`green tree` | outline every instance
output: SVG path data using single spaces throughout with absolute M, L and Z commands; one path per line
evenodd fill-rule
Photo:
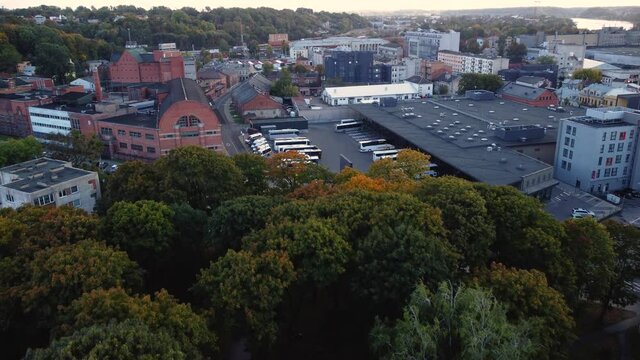
M 200 147 L 190 146 L 175 149 L 155 163 L 156 168 L 163 176 L 161 187 L 163 191 L 163 199 L 169 202 L 186 202 L 195 209 L 209 210 L 218 206 L 221 202 L 239 195 L 245 192 L 242 174 L 229 157 Z
M 269 251 L 259 254 L 253 254 L 249 252 L 229 250 L 225 256 L 212 263 L 209 268 L 203 269 L 194 288 L 195 293 L 206 301 L 215 311 L 217 321 L 233 328 L 238 327 L 243 328 L 247 327 L 259 342 L 274 342 L 278 328 L 276 321 L 276 307 L 282 302 L 285 291 L 294 280 L 296 276 L 293 265 L 286 252 L 278 251 Z
M 305 66 L 300 64 L 296 64 L 293 68 L 293 72 L 297 74 L 304 74 L 308 72 L 309 70 Z
M 251 232 L 264 228 L 271 213 L 274 207 L 280 204 L 281 200 L 272 197 L 260 196 L 253 196 L 240 197 L 226 201 L 214 210 L 208 224 L 208 240 L 215 248 L 218 253 L 223 254 L 229 249 L 239 250 L 241 246 L 240 240 Z
M 279 79 L 275 82 L 271 88 L 271 95 L 281 97 L 294 97 L 299 95 L 299 91 L 298 87 L 293 84 L 290 72 L 286 69 L 283 69 L 280 73 Z
M 11 139 L 4 141 L 0 141 L 0 167 L 2 167 L 29 160 L 36 158 L 42 154 L 42 145 L 32 136 L 21 139 Z
M 425 173 L 429 170 L 430 160 L 430 156 L 415 150 L 406 149 L 398 152 L 397 158 L 393 160 L 389 159 L 384 159 L 374 162 L 369 168 L 368 175 L 374 178 L 382 178 L 388 181 L 402 181 L 418 179 L 425 176 Z
M 274 69 L 274 65 L 268 62 L 264 62 L 262 66 L 262 72 L 265 76 L 269 76 L 273 73 Z
M 443 84 L 439 86 L 437 91 L 438 95 L 447 95 L 449 92 L 449 88 L 448 86 Z
M 486 208 L 486 202 L 474 188 L 472 184 L 462 179 L 451 177 L 444 177 L 440 178 L 430 178 L 423 180 L 416 191 L 416 196 L 424 202 L 442 211 L 442 216 L 445 227 L 448 231 L 447 237 L 450 243 L 461 256 L 460 266 L 481 267 L 486 264 L 491 253 L 491 247 L 495 239 L 495 228 Z
M 314 180 L 321 180 L 330 181 L 333 177 L 329 170 L 317 164 L 308 162 L 304 154 L 293 152 L 283 152 L 273 155 L 266 161 L 267 169 L 267 180 L 271 186 L 271 191 L 283 193 L 288 193 Z
M 73 67 L 71 67 L 69 50 L 63 45 L 51 43 L 39 43 L 35 50 L 33 62 L 38 69 L 39 73 L 43 75 L 52 77 L 57 83 L 65 83 L 67 79 L 67 75 Z
M 464 94 L 468 90 L 485 90 L 495 92 L 504 84 L 500 76 L 492 74 L 483 74 L 467 73 L 462 75 L 460 80 L 458 94 Z
M 439 285 L 437 293 L 431 294 L 424 285 L 419 284 L 411 296 L 409 303 L 404 309 L 401 317 L 392 325 L 386 325 L 379 321 L 371 332 L 372 347 L 381 359 L 418 359 L 435 358 L 456 359 L 531 359 L 536 344 L 527 337 L 526 323 L 510 323 L 507 319 L 505 307 L 486 290 L 460 286 L 456 288 L 445 282 Z
M 22 56 L 11 44 L 5 43 L 0 43 L 0 71 L 5 72 L 12 73 L 16 72 L 16 65 L 22 60 Z
M 548 55 L 544 55 L 536 58 L 535 62 L 538 64 L 556 64 L 557 62 L 555 57 Z
M 25 312 L 36 312 L 43 320 L 55 317 L 58 307 L 67 305 L 84 293 L 99 288 L 107 288 L 118 286 L 129 288 L 135 288 L 140 286 L 140 278 L 137 264 L 130 260 L 125 252 L 115 250 L 99 242 L 92 240 L 83 240 L 77 243 L 44 249 L 35 254 L 34 260 L 28 266 L 30 276 L 27 282 L 22 285 L 22 301 Z
M 133 320 L 129 320 L 119 323 L 112 323 L 87 327 L 79 330 L 71 335 L 52 342 L 48 348 L 44 349 L 29 350 L 24 359 L 31 360 L 93 359 L 112 359 L 116 360 L 139 359 L 189 359 L 180 347 L 180 343 L 169 334 L 163 331 L 154 331 L 142 322 Z
M 594 220 L 586 219 L 572 220 L 567 221 L 563 224 L 566 234 L 564 248 L 566 256 L 572 261 L 576 270 L 576 281 L 577 291 L 572 300 L 576 302 L 581 299 L 597 301 L 603 299 L 607 293 L 614 275 L 615 263 L 615 254 L 612 241 L 605 227 Z
M 97 135 L 90 136 L 86 136 L 77 130 L 72 130 L 68 135 L 56 134 L 48 136 L 51 141 L 47 145 L 47 149 L 53 153 L 52 157 L 63 160 L 70 161 L 75 167 L 82 167 L 94 169 L 101 155 L 103 147 L 103 143 Z
M 165 204 L 149 200 L 141 200 L 133 203 L 125 202 L 116 202 L 107 212 L 106 216 L 102 218 L 100 230 L 103 239 L 110 244 L 124 250 L 135 260 L 147 268 L 166 255 L 171 246 L 174 231 L 172 220 L 174 213 L 172 209 Z
M 120 201 L 133 202 L 141 200 L 160 200 L 162 192 L 160 188 L 159 180 L 162 179 L 162 173 L 158 171 L 157 167 L 152 164 L 146 164 L 140 161 L 129 161 L 119 165 L 116 171 L 107 178 L 106 185 L 102 187 L 103 193 L 98 206 L 99 213 L 104 214 L 116 202 Z
M 602 80 L 602 72 L 598 69 L 579 69 L 575 71 L 574 71 L 571 78 L 575 79 L 586 80 L 593 83 L 600 83 Z
M 637 296 L 633 284 L 636 278 L 640 277 L 640 230 L 631 225 L 625 225 L 611 220 L 604 223 L 610 237 L 613 242 L 613 248 L 616 254 L 614 269 L 613 268 L 614 275 L 607 290 L 601 302 L 605 311 L 612 303 L 621 306 L 626 306 L 637 302 Z
M 494 263 L 489 270 L 481 276 L 480 285 L 492 291 L 493 295 L 501 302 L 506 305 L 508 317 L 515 321 L 523 321 L 528 320 L 532 334 L 539 346 L 536 350 L 535 359 L 551 359 L 566 358 L 568 349 L 572 340 L 574 340 L 573 330 L 575 325 L 570 310 L 561 294 L 548 286 L 544 273 L 536 270 L 524 270 L 507 267 L 501 264 Z
M 525 56 L 526 58 L 527 52 L 527 48 L 524 44 L 520 44 L 514 41 L 515 42 L 512 42 L 510 46 L 506 48 L 506 55 L 510 60 L 510 62 L 515 63 L 520 63 Z
M 236 166 L 238 167 L 245 179 L 245 186 L 247 193 L 252 194 L 259 195 L 263 193 L 267 190 L 266 173 L 267 169 L 265 159 L 261 156 L 249 153 L 240 153 L 233 156 L 232 158 Z
M 181 304 L 164 290 L 155 293 L 153 298 L 147 295 L 143 296 L 131 296 L 123 288 L 111 288 L 109 289 L 97 289 L 84 294 L 64 310 L 61 323 L 54 332 L 56 337 L 69 336 L 84 328 L 99 325 L 107 325 L 112 322 L 124 322 L 128 320 L 138 321 L 144 324 L 153 332 L 163 332 L 171 336 L 179 345 L 181 350 L 188 359 L 201 359 L 216 353 L 216 336 L 208 329 L 206 321 L 203 317 L 195 313 L 188 304 Z

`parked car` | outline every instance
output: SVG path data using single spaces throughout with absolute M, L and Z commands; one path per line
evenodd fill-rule
M 595 217 L 595 213 L 589 210 L 581 208 L 573 208 L 572 213 L 572 217 L 575 218 L 594 217 Z

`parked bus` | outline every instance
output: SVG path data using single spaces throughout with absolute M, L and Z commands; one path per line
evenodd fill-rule
M 308 145 L 311 143 L 309 139 L 304 137 L 296 137 L 294 138 L 282 139 L 278 139 L 274 140 L 274 142 L 273 147 L 275 151 L 280 152 L 280 148 L 281 146 L 292 145 Z
M 262 133 L 258 133 L 260 132 L 256 133 L 255 133 L 248 136 L 246 140 L 245 140 L 247 144 L 249 144 L 258 139 L 263 137 Z
M 309 156 L 318 157 L 316 158 L 320 159 L 322 155 L 322 151 L 321 149 L 316 147 L 315 149 L 311 148 L 305 149 L 294 149 L 292 150 L 306 155 Z
M 394 159 L 397 157 L 398 151 L 397 149 L 389 149 L 387 150 L 379 150 L 373 151 L 373 155 L 372 157 L 373 161 L 376 161 L 385 158 L 390 158 Z
M 264 144 L 266 145 L 259 147 L 254 150 L 255 153 L 260 155 L 264 157 L 269 156 L 271 155 L 272 151 L 271 147 L 268 146 L 268 144 Z
M 384 139 L 377 139 L 373 140 L 359 141 L 359 151 L 362 152 L 369 152 L 379 150 L 387 150 L 392 149 L 395 147 L 394 146 L 390 144 Z
M 356 121 L 352 122 L 349 122 L 345 123 L 337 124 L 335 130 L 337 132 L 343 132 L 346 130 L 353 129 L 357 129 L 362 127 L 362 122 Z
M 294 151 L 308 149 L 318 149 L 317 146 L 311 144 L 303 145 L 305 144 L 301 144 L 299 145 L 286 145 L 280 146 L 278 152 Z
M 298 137 L 298 136 L 300 132 L 298 129 L 281 129 L 279 130 L 270 130 L 268 131 L 269 139 L 271 140 L 287 138 L 291 138 Z
M 341 119 L 340 122 L 340 124 L 344 124 L 349 123 L 358 122 L 354 119 Z

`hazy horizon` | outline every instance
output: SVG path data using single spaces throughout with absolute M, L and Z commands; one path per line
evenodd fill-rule
M 148 9 L 155 6 L 164 6 L 174 9 L 185 7 L 192 7 L 200 10 L 208 6 L 212 8 L 223 7 L 227 8 L 234 7 L 246 8 L 267 7 L 279 9 L 287 8 L 292 9 L 303 7 L 321 11 L 321 10 L 342 12 L 369 12 L 415 10 L 433 10 L 437 11 L 448 10 L 478 9 L 514 7 L 530 7 L 534 6 L 545 7 L 549 6 L 566 8 L 575 7 L 597 7 L 602 5 L 601 1 L 589 0 L 564 0 L 560 6 L 556 1 L 546 0 L 538 1 L 537 5 L 533 0 L 511 0 L 492 3 L 480 7 L 477 1 L 465 0 L 454 0 L 442 3 L 432 3 L 427 5 L 423 0 L 404 0 L 400 9 L 396 4 L 387 1 L 359 2 L 351 2 L 346 6 L 344 1 L 334 0 L 325 0 L 321 2 L 306 0 L 295 1 L 295 6 L 291 6 L 291 1 L 279 0 L 266 1 L 262 4 L 258 2 L 249 0 L 220 0 L 213 3 L 195 1 L 167 0 L 139 0 L 134 2 L 123 0 L 99 0 L 90 4 L 80 4 L 76 1 L 66 0 L 55 0 L 44 3 L 40 0 L 4 0 L 2 6 L 8 9 L 25 8 L 43 5 L 76 8 L 81 5 L 88 7 L 93 6 L 97 8 L 105 6 L 131 5 Z M 615 6 L 639 6 L 638 0 L 619 0 Z

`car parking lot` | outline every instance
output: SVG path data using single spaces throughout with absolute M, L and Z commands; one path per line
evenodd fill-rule
M 594 213 L 597 220 L 602 220 L 619 213 L 622 208 L 586 192 L 577 189 L 567 184 L 561 183 L 553 189 L 551 200 L 545 204 L 545 210 L 551 214 L 556 220 L 563 221 L 572 218 L 573 208 L 579 208 L 585 209 Z M 640 216 L 640 207 L 637 215 Z

